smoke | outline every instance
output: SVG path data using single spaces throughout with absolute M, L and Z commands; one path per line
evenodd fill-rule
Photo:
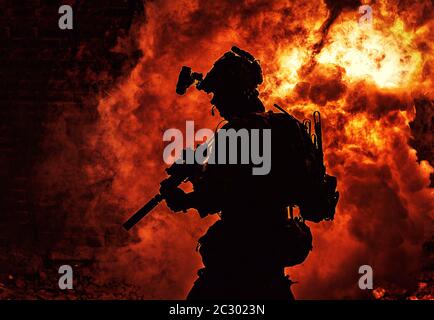
M 79 109 L 52 119 L 50 139 L 46 146 L 52 155 L 39 166 L 38 173 L 44 187 L 55 191 L 42 193 L 40 201 L 53 201 L 62 206 L 61 212 L 68 212 L 71 225 L 89 225 L 99 230 L 110 227 L 119 246 L 106 246 L 94 254 L 99 262 L 98 280 L 102 283 L 114 279 L 139 286 L 145 298 L 184 298 L 194 280 L 196 270 L 201 266 L 200 257 L 195 251 L 196 241 L 216 218 L 212 216 L 202 220 L 192 211 L 187 214 L 172 214 L 162 203 L 137 226 L 132 235 L 125 234 L 120 228 L 121 223 L 157 191 L 159 181 L 165 177 L 162 135 L 167 128 L 184 128 L 186 120 L 194 120 L 198 127 L 214 128 L 219 120 L 210 116 L 209 97 L 190 88 L 185 96 L 176 96 L 175 91 L 177 76 L 182 65 L 188 65 L 198 72 L 208 71 L 214 61 L 234 44 L 248 51 L 261 61 L 265 79 L 260 95 L 268 107 L 277 102 L 288 106 L 288 110 L 301 119 L 316 110 L 321 110 L 324 123 L 325 156 L 329 173 L 338 176 L 338 188 L 341 194 L 335 221 L 311 225 L 314 237 L 314 250 L 302 265 L 287 270 L 293 280 L 300 282 L 293 287 L 297 298 L 350 298 L 367 296 L 357 286 L 359 265 L 370 264 L 374 269 L 374 285 L 391 284 L 411 288 L 418 270 L 421 243 L 432 230 L 432 196 L 428 188 L 430 166 L 425 162 L 418 164 L 414 150 L 407 145 L 411 134 L 407 123 L 414 117 L 413 98 L 416 94 L 432 94 L 427 89 L 432 80 L 431 71 L 422 66 L 432 65 L 431 47 L 411 29 L 407 31 L 414 36 L 409 44 L 401 44 L 420 54 L 421 68 L 415 72 L 416 82 L 388 88 L 379 86 L 377 82 L 362 78 L 353 79 L 348 67 L 339 61 L 310 64 L 327 46 L 332 45 L 334 26 L 357 19 L 357 1 L 347 1 L 319 3 L 311 1 L 241 1 L 157 1 L 146 3 L 145 20 L 135 26 L 130 36 L 135 38 L 142 53 L 136 65 L 103 94 L 89 98 L 89 107 L 97 99 L 97 106 L 90 114 Z M 129 39 L 123 39 L 116 50 L 131 51 Z M 388 1 L 390 7 L 403 15 L 407 14 L 406 8 Z M 418 7 L 410 6 L 419 13 L 422 7 L 432 12 L 432 6 L 426 1 Z M 415 12 L 409 9 L 410 28 L 416 28 Z M 425 24 L 417 24 L 420 31 L 433 21 L 424 15 Z M 391 16 L 378 16 L 378 21 L 385 21 L 386 30 Z M 308 72 L 299 72 L 307 65 L 312 65 Z M 101 73 L 100 81 L 111 82 Z
M 356 10 L 361 4 L 359 0 L 342 0 L 338 1 L 330 0 L 325 0 L 324 3 L 326 4 L 328 11 L 328 16 L 319 29 L 320 33 L 320 39 L 312 46 L 309 60 L 303 66 L 300 71 L 301 77 L 306 77 L 312 70 L 315 67 L 316 63 L 315 57 L 320 53 L 326 42 L 327 38 L 330 28 L 341 13 L 345 10 Z

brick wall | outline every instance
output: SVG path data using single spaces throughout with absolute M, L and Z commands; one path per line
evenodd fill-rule
M 58 208 L 61 198 L 46 202 L 37 199 L 37 183 L 34 179 L 34 171 L 45 155 L 40 150 L 46 132 L 45 126 L 55 115 L 66 109 L 83 108 L 84 100 L 87 108 L 91 107 L 90 117 L 96 113 L 96 100 L 89 102 L 90 97 L 110 84 L 102 80 L 97 82 L 86 75 L 108 72 L 108 80 L 113 81 L 133 65 L 140 55 L 139 51 L 122 54 L 110 51 L 118 37 L 126 34 L 136 19 L 143 19 L 143 2 L 130 0 L 88 1 L 8 1 L 1 1 L 0 12 L 0 186 L 0 282 L 13 281 L 20 274 L 31 274 L 39 264 L 49 264 L 54 260 L 68 259 L 53 249 L 51 245 L 61 238 L 73 245 L 91 249 L 114 243 L 112 228 L 108 227 L 102 231 L 89 230 L 87 238 L 77 237 L 73 230 L 62 230 L 66 217 Z M 71 4 L 74 10 L 74 30 L 60 30 L 58 26 L 58 9 L 61 4 Z M 86 249 L 83 254 L 79 259 L 86 260 Z

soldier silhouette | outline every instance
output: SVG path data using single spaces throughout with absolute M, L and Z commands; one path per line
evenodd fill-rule
M 211 103 L 227 122 L 222 128 L 229 129 L 271 129 L 271 171 L 265 175 L 252 175 L 252 164 L 204 164 L 199 174 L 192 179 L 193 192 L 186 193 L 179 188 L 167 188 L 163 186 L 160 190 L 169 208 L 176 212 L 196 208 L 202 217 L 211 214 L 217 214 L 221 217 L 199 240 L 198 247 L 204 266 L 198 273 L 198 277 L 186 299 L 261 299 L 294 300 L 290 287 L 292 283 L 284 273 L 284 268 L 298 264 L 304 261 L 312 248 L 312 235 L 304 220 L 316 222 L 333 219 L 339 194 L 336 190 L 336 178 L 325 174 L 322 158 L 305 125 L 285 112 L 266 112 L 256 87 L 262 83 L 262 71 L 259 63 L 251 54 L 235 47 L 221 57 L 203 79 L 201 74 L 191 72 L 191 68 L 183 67 L 177 85 L 177 92 L 182 95 L 191 84 L 196 83 L 197 89 L 213 94 Z M 294 205 L 300 209 L 300 216 L 293 218 L 288 212 Z M 211 152 L 217 152 L 218 148 L 214 147 Z

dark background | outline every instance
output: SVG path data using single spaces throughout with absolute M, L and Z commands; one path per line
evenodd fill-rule
M 118 37 L 126 34 L 137 16 L 143 17 L 143 2 L 118 0 L 102 1 L 9 1 L 0 1 L 0 75 L 1 79 L 0 94 L 0 282 L 23 288 L 30 284 L 40 285 L 44 280 L 44 276 L 34 270 L 42 268 L 51 272 L 56 272 L 55 267 L 64 262 L 74 263 L 74 257 L 65 257 L 63 252 L 52 248 L 59 239 L 64 237 L 65 214 L 58 208 L 68 195 L 64 194 L 45 202 L 36 197 L 39 188 L 34 168 L 43 160 L 45 152 L 42 141 L 46 131 L 45 125 L 66 110 L 89 108 L 85 118 L 75 119 L 71 117 L 71 130 L 74 130 L 74 121 L 93 123 L 96 119 L 96 101 L 89 100 L 131 67 L 141 52 L 132 52 L 130 56 L 111 51 Z M 89 230 L 87 238 L 71 229 L 67 236 L 69 246 L 99 247 L 110 246 L 113 241 L 110 232 L 112 226 L 107 225 L 99 230 Z M 60 30 L 58 26 L 58 9 L 61 4 L 71 4 L 74 11 L 74 30 Z M 96 79 L 93 75 L 104 71 L 108 73 L 106 80 Z M 76 258 L 76 263 L 86 263 L 86 254 Z M 59 145 L 52 148 L 52 152 L 63 147 Z

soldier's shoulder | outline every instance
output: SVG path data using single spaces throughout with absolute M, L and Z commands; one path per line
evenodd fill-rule
M 228 122 L 222 127 L 226 129 L 233 128 L 271 128 L 279 124 L 286 125 L 290 123 L 295 124 L 299 121 L 292 116 L 282 113 L 275 113 L 271 111 L 263 112 L 250 113 L 243 116 L 232 119 Z
M 238 117 L 234 118 L 227 122 L 222 128 L 224 129 L 228 129 L 232 128 L 236 129 L 245 128 L 249 129 L 250 128 L 264 127 L 266 123 L 266 118 L 261 115 L 261 113 L 251 113 Z
M 285 130 L 297 130 L 301 128 L 302 123 L 297 119 L 291 115 L 287 113 L 279 112 L 275 112 L 269 111 L 261 114 L 260 117 L 261 117 L 267 120 L 265 120 L 268 124 L 270 128 L 277 128 L 275 129 L 281 128 Z

